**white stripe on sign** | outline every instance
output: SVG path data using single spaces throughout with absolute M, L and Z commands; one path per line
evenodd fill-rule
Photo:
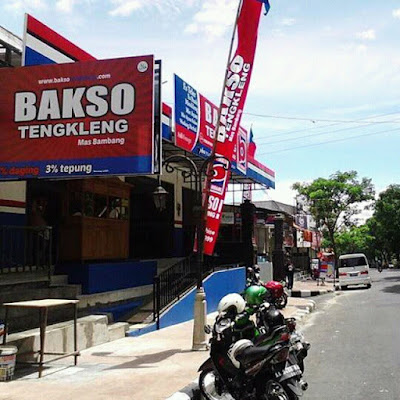
M 248 168 L 249 168 L 254 171 L 260 175 L 269 179 L 274 182 L 275 182 L 275 177 L 274 177 L 265 171 L 261 170 L 260 168 L 255 165 L 251 163 L 251 160 L 248 164 Z
M 29 47 L 39 53 L 52 60 L 56 63 L 65 63 L 74 62 L 74 60 L 68 57 L 54 48 L 39 40 L 35 37 L 27 33 L 26 42 L 26 46 Z
M 164 113 L 161 117 L 161 122 L 166 125 L 170 126 L 171 124 L 171 118 L 167 116 L 165 116 Z

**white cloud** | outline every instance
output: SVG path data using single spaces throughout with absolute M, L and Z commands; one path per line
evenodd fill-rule
M 297 181 L 293 180 L 284 180 L 282 181 L 278 179 L 276 181 L 276 186 L 275 190 L 269 188 L 268 191 L 262 190 L 258 190 L 254 192 L 253 197 L 253 201 L 263 201 L 274 200 L 286 204 L 291 205 L 295 205 L 295 197 L 297 192 L 291 189 L 292 185 Z
M 392 14 L 394 18 L 396 18 L 400 19 L 400 8 L 398 9 L 396 9 L 392 11 Z
M 154 0 L 150 1 L 146 0 L 110 0 L 110 1 L 114 8 L 109 12 L 109 14 L 116 17 L 120 16 L 125 17 L 129 16 L 136 11 L 143 9 L 157 9 L 160 13 L 171 12 L 179 13 L 183 9 L 192 7 L 200 0 Z
M 46 8 L 46 1 L 44 0 L 5 0 L 5 8 L 12 11 L 19 12 L 17 13 L 22 12 L 28 10 L 36 10 Z
M 297 21 L 293 18 L 286 18 L 282 20 L 281 24 L 285 26 L 293 26 L 296 22 Z
M 75 0 L 58 0 L 56 4 L 56 8 L 60 11 L 68 13 L 72 12 L 74 6 Z
M 143 7 L 144 6 L 144 2 L 140 0 L 133 0 L 129 1 L 119 0 L 113 0 L 112 3 L 116 5 L 116 9 L 115 7 L 111 12 L 110 10 L 110 15 L 115 16 L 122 16 L 126 17 L 130 15 L 135 11 Z
M 356 34 L 357 38 L 361 39 L 362 40 L 375 40 L 376 38 L 376 33 L 374 29 L 370 29 L 365 31 L 359 32 Z
M 203 33 L 207 35 L 208 39 L 222 36 L 227 31 L 233 27 L 237 8 L 237 1 L 227 0 L 207 0 L 203 2 L 201 10 L 195 14 L 190 24 L 186 27 L 185 32 L 188 33 Z

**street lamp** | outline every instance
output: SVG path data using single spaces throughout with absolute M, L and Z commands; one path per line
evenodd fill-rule
M 204 257 L 203 253 L 205 230 L 205 214 L 202 202 L 202 184 L 203 176 L 207 178 L 214 175 L 211 167 L 216 160 L 223 159 L 228 160 L 223 157 L 214 155 L 207 158 L 198 168 L 193 160 L 184 155 L 176 154 L 168 157 L 162 162 L 166 172 L 171 173 L 175 171 L 180 171 L 183 179 L 194 179 L 195 195 L 195 203 L 193 211 L 196 223 L 196 235 L 197 239 L 196 258 L 197 284 L 194 307 L 194 321 L 192 350 L 207 350 L 206 335 L 204 329 L 207 314 L 206 305 L 206 296 L 204 291 L 202 278 L 203 272 Z M 155 202 L 164 197 L 167 192 L 162 187 L 159 181 L 159 186 L 153 194 Z M 184 162 L 186 168 L 176 164 Z M 224 169 L 228 169 L 224 163 Z M 231 165 L 228 161 L 227 166 Z
M 162 211 L 166 209 L 166 205 L 168 193 L 161 185 L 160 181 L 158 186 L 153 193 L 153 200 L 157 210 Z

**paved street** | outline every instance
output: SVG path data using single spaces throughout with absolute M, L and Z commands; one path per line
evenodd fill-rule
M 310 316 L 303 331 L 312 346 L 306 365 L 306 377 L 309 383 L 309 389 L 304 397 L 305 400 L 318 399 L 328 400 L 332 399 L 357 400 L 373 399 L 396 400 L 400 399 L 400 327 L 398 316 L 400 305 L 400 272 L 385 270 L 380 274 L 372 269 L 373 284 L 371 289 L 353 289 L 320 297 L 317 301 L 317 311 Z

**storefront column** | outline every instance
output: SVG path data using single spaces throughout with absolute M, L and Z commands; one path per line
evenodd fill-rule
M 280 281 L 285 279 L 286 275 L 284 268 L 284 261 L 283 238 L 283 216 L 277 215 L 274 222 L 275 228 L 274 227 L 275 237 L 275 248 L 273 252 L 273 277 L 275 281 Z
M 246 263 L 246 266 L 251 267 L 256 263 L 256 249 L 253 242 L 254 226 L 254 222 L 255 208 L 254 204 L 249 201 L 251 200 L 246 200 L 241 204 L 242 226 L 242 240 L 245 245 L 245 250 L 244 259 Z

